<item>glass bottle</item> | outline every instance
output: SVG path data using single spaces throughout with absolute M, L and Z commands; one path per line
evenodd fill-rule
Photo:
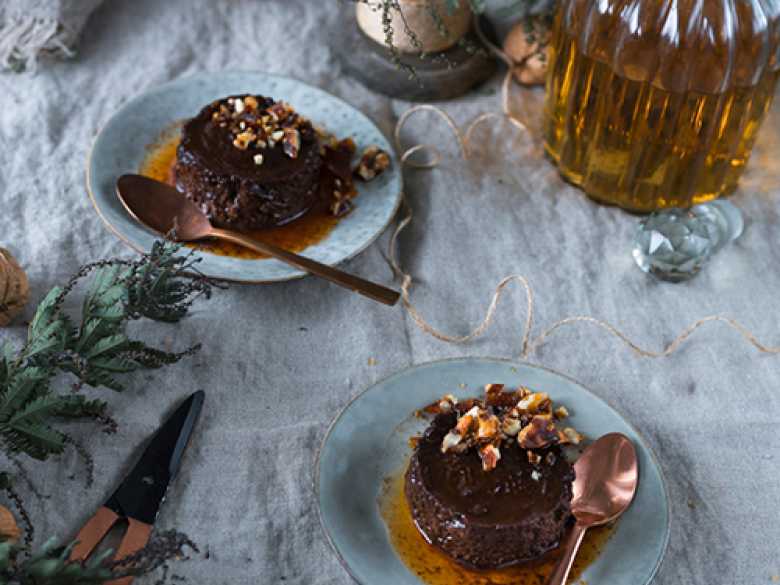
M 748 160 L 758 130 L 770 106 L 780 72 L 780 0 L 561 0 L 553 31 L 545 111 L 545 148 L 564 176 L 597 200 L 642 213 L 673 206 L 686 207 L 732 192 Z

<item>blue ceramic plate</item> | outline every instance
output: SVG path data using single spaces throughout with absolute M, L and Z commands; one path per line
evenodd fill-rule
M 362 585 L 420 585 L 421 580 L 405 566 L 393 549 L 377 503 L 384 478 L 397 473 L 407 463 L 410 452 L 408 438 L 423 431 L 425 422 L 413 416 L 413 412 L 450 392 L 461 398 L 482 395 L 485 383 L 503 383 L 509 386 L 523 385 L 549 393 L 554 402 L 564 404 L 571 413 L 571 425 L 592 439 L 609 432 L 622 432 L 634 442 L 639 457 L 640 481 L 634 502 L 617 524 L 616 531 L 599 556 L 580 577 L 588 582 L 615 585 L 645 585 L 651 581 L 663 557 L 668 541 L 670 520 L 668 496 L 660 467 L 646 442 L 626 420 L 605 402 L 576 382 L 562 375 L 537 366 L 487 358 L 465 358 L 423 364 L 398 373 L 374 385 L 354 399 L 336 418 L 325 437 L 318 459 L 315 479 L 322 526 L 333 548 L 348 572 Z
M 223 72 L 201 74 L 163 84 L 131 100 L 108 121 L 95 140 L 87 169 L 87 188 L 96 210 L 109 229 L 137 251 L 148 251 L 157 236 L 132 218 L 117 199 L 114 189 L 117 177 L 125 173 L 137 173 L 149 146 L 157 141 L 163 132 L 182 120 L 192 117 L 204 106 L 215 99 L 238 93 L 262 94 L 286 101 L 303 115 L 340 137 L 353 137 L 359 150 L 374 143 L 390 153 L 393 160 L 392 168 L 373 181 L 359 184 L 359 194 L 354 211 L 340 222 L 324 240 L 307 248 L 301 253 L 331 266 L 353 257 L 371 244 L 390 223 L 400 202 L 402 181 L 399 163 L 390 144 L 371 120 L 349 104 L 321 90 L 291 78 L 257 72 Z M 214 278 L 243 282 L 266 282 L 281 281 L 304 276 L 303 272 L 274 259 L 248 260 L 197 252 L 202 259 L 198 269 Z

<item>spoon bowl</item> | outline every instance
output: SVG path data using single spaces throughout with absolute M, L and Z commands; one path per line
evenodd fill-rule
M 387 305 L 395 305 L 400 297 L 398 292 L 383 286 L 347 273 L 335 268 L 234 231 L 214 227 L 205 213 L 194 203 L 173 187 L 165 183 L 138 174 L 127 174 L 119 177 L 116 186 L 117 196 L 132 217 L 162 235 L 180 242 L 190 242 L 213 238 L 232 242 L 270 256 Z
M 183 242 L 196 241 L 209 237 L 212 226 L 208 218 L 195 204 L 169 185 L 144 176 L 130 174 L 119 177 L 117 181 L 117 193 L 126 210 L 137 220 L 160 234 L 169 235 L 177 241 Z
M 619 433 L 610 433 L 601 437 L 587 448 L 574 465 L 575 473 L 571 510 L 576 522 L 561 547 L 563 553 L 548 581 L 548 585 L 564 585 L 584 536 L 588 528 L 605 524 L 615 520 L 629 507 L 635 496 L 639 478 L 638 461 L 635 448 L 629 438 Z
M 634 497 L 638 483 L 638 465 L 635 447 L 626 436 L 618 433 L 611 433 L 601 437 L 586 449 L 574 465 L 576 476 L 573 486 L 573 495 L 571 509 L 576 519 L 591 526 L 601 525 L 616 519 L 630 504 Z

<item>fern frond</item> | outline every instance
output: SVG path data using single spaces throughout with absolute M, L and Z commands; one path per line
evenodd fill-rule
M 0 422 L 4 422 L 10 419 L 18 410 L 22 408 L 30 401 L 44 394 L 47 390 L 47 385 L 51 372 L 39 367 L 27 367 L 15 373 L 0 396 Z
M 15 413 L 7 422 L 9 427 L 13 428 L 17 425 L 34 424 L 58 414 L 62 407 L 62 398 L 54 394 L 49 394 L 37 398 L 27 403 L 27 405 Z
M 66 438 L 65 434 L 45 424 L 39 422 L 34 424 L 23 422 L 13 424 L 7 423 L 0 424 L 0 433 L 6 438 L 12 453 L 23 452 L 32 457 L 39 460 L 44 460 L 51 455 L 62 453 L 66 443 Z
M 88 400 L 78 392 L 83 385 L 124 390 L 118 376 L 141 369 L 157 368 L 174 363 L 198 350 L 198 346 L 171 353 L 127 337 L 126 327 L 129 320 L 148 319 L 174 323 L 185 316 L 195 299 L 210 295 L 211 283 L 195 271 L 196 259 L 190 254 L 178 255 L 179 247 L 157 241 L 149 253 L 134 261 L 117 259 L 100 261 L 84 266 L 62 287 L 54 287 L 40 304 L 30 325 L 26 344 L 18 351 L 6 347 L 0 357 L 0 447 L 10 453 L 24 453 L 37 459 L 61 452 L 71 439 L 55 427 L 58 419 L 91 417 L 101 420 L 109 432 L 117 424 L 107 415 L 105 402 Z M 92 279 L 83 301 L 77 327 L 63 308 L 80 281 L 90 275 Z M 60 395 L 51 390 L 51 381 L 57 373 L 68 373 L 77 379 L 71 395 Z

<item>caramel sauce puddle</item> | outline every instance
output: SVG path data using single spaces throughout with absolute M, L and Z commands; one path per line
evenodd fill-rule
M 404 470 L 386 479 L 378 502 L 381 514 L 385 522 L 394 549 L 405 565 L 427 585 L 544 585 L 554 567 L 555 557 L 530 565 L 516 566 L 498 570 L 484 571 L 472 570 L 459 565 L 426 541 L 416 528 L 404 492 Z M 568 582 L 572 585 L 584 585 L 585 581 L 581 579 L 582 573 L 600 554 L 614 532 L 614 526 L 605 526 L 588 530 L 576 559 Z

